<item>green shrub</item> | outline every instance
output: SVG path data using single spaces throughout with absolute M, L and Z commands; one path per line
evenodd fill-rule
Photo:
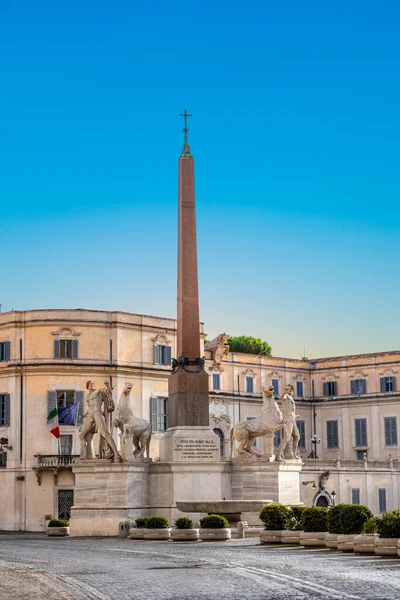
M 192 520 L 188 517 L 183 516 L 176 519 L 175 523 L 175 527 L 178 529 L 192 529 L 194 528 L 194 524 Z
M 365 535 L 369 535 L 376 534 L 377 532 L 377 521 L 375 517 L 371 517 L 369 520 L 364 523 L 362 530 L 362 534 Z
M 48 527 L 69 527 L 69 521 L 64 519 L 60 519 L 54 518 L 55 519 L 51 519 L 48 524 Z
M 288 521 L 292 516 L 292 511 L 287 506 L 280 504 L 276 504 L 272 503 L 267 505 L 262 508 L 259 514 L 259 517 L 263 524 L 266 530 L 284 530 L 288 528 Z
M 153 516 L 148 518 L 145 526 L 146 528 L 155 529 L 164 529 L 169 528 L 169 523 L 167 518 L 162 516 Z
M 139 517 L 135 519 L 135 521 L 137 528 L 146 528 L 147 520 L 148 522 L 149 517 Z
M 327 520 L 328 532 L 332 534 L 342 534 L 341 527 L 341 519 L 342 507 L 346 505 L 343 504 L 339 504 L 329 510 Z
M 327 532 L 327 523 L 328 509 L 321 507 L 306 507 L 303 512 L 302 519 L 302 529 L 306 532 Z
M 342 509 L 341 516 L 341 533 L 347 535 L 357 535 L 361 533 L 364 525 L 373 515 L 369 509 L 363 505 L 345 504 Z
M 400 516 L 399 511 L 394 511 L 391 513 L 386 513 L 381 517 L 376 519 L 376 526 L 378 534 L 382 538 L 400 538 Z
M 304 510 L 307 507 L 303 506 L 292 506 L 291 508 L 292 516 L 290 517 L 289 518 L 287 523 L 288 525 L 287 529 L 294 530 L 298 530 L 296 531 L 302 530 L 302 517 Z
M 221 515 L 211 514 L 200 519 L 200 527 L 204 529 L 221 528 L 229 528 L 229 524 L 227 519 Z

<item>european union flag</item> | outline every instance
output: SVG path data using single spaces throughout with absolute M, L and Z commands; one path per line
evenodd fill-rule
M 78 404 L 77 403 L 58 409 L 58 418 L 59 424 L 76 425 L 77 408 Z

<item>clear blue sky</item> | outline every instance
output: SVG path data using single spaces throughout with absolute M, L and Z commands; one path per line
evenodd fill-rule
M 400 65 L 400 4 L 396 1 L 346 0 L 331 3 L 263 0 L 204 1 L 0 0 L 0 167 L 1 235 L 0 300 L 4 310 L 43 308 L 100 308 L 175 317 L 176 313 L 177 159 L 182 145 L 181 120 L 178 115 L 185 107 L 192 112 L 190 142 L 195 159 L 202 320 L 210 337 L 222 332 L 259 336 L 271 344 L 275 355 L 301 357 L 305 345 L 308 357 L 396 349 L 400 347 L 399 204 Z

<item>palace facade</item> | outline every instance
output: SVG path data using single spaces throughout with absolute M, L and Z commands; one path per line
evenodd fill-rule
M 159 439 L 168 426 L 168 377 L 176 346 L 176 320 L 117 312 L 78 310 L 15 311 L 0 314 L 0 530 L 44 530 L 46 515 L 67 516 L 73 502 L 74 478 L 71 466 L 79 454 L 79 425 L 84 409 L 87 380 L 94 379 L 97 387 L 103 387 L 105 379 L 111 383 L 116 405 L 127 381 L 132 383 L 130 401 L 134 415 L 151 421 L 153 433 L 151 456 L 157 461 Z M 400 365 L 400 351 L 314 359 L 296 359 L 228 353 L 220 360 L 216 351 L 218 340 L 205 346 L 202 324 L 201 335 L 210 381 L 210 424 L 219 437 L 222 460 L 230 460 L 230 431 L 237 421 L 256 418 L 262 410 L 262 387 L 273 384 L 276 396 L 281 394 L 286 384 L 294 384 L 300 436 L 300 450 L 304 463 L 301 478 L 302 501 L 310 505 L 326 492 L 319 485 L 321 474 L 330 471 L 326 486 L 328 501 L 335 491 L 336 501 L 367 504 L 375 514 L 399 508 L 400 447 L 398 442 L 399 404 L 400 393 L 396 389 Z M 68 416 L 60 420 L 60 441 L 53 437 L 47 428 L 47 417 L 52 408 L 64 408 L 76 403 L 79 407 L 77 423 L 68 423 Z M 258 438 L 257 449 L 262 452 L 263 439 Z

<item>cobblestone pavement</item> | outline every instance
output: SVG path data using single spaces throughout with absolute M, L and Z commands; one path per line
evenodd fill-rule
M 325 550 L 260 546 L 256 539 L 211 543 L 187 543 L 136 541 L 113 538 L 49 538 L 41 534 L 0 534 L 0 600 L 135 600 L 204 600 L 208 599 L 235 600 L 305 600 L 318 598 L 344 600 L 398 600 L 400 596 L 400 559 L 353 555 Z

